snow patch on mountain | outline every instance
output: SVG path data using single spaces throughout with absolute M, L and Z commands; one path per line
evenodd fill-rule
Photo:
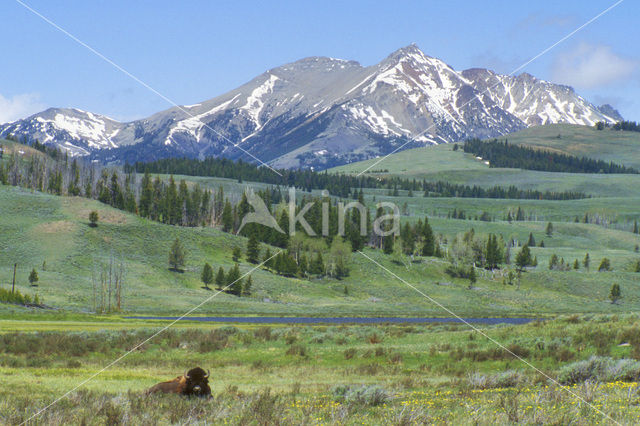
M 197 142 L 200 142 L 200 133 L 202 128 L 206 126 L 206 122 L 205 119 L 212 117 L 217 113 L 224 110 L 241 95 L 237 94 L 236 96 L 225 102 L 200 114 L 192 116 L 177 122 L 175 126 L 170 129 L 167 137 L 163 145 L 171 145 L 175 134 L 178 133 L 185 133 L 192 136 Z
M 426 55 L 414 44 L 395 51 L 378 64 L 365 67 L 356 62 L 324 57 L 305 58 L 270 70 L 232 91 L 201 103 L 168 109 L 145 119 L 127 123 L 120 123 L 103 116 L 73 109 L 51 109 L 22 120 L 0 126 L 0 136 L 10 134 L 55 145 L 74 155 L 89 155 L 100 161 L 115 162 L 150 160 L 172 156 L 200 157 L 220 156 L 253 161 L 245 152 L 279 167 L 312 167 L 318 169 L 385 155 L 396 150 L 441 143 L 461 141 L 469 137 L 496 137 L 534 125 L 560 122 L 591 125 L 598 121 L 614 122 L 623 118 L 609 105 L 597 107 L 576 94 L 572 88 L 537 79 L 526 73 L 515 76 L 505 76 L 486 69 L 455 70 L 443 61 Z
M 260 120 L 260 114 L 265 104 L 262 98 L 266 95 L 272 93 L 276 83 L 279 79 L 276 75 L 270 74 L 268 79 L 264 83 L 253 90 L 248 98 L 246 104 L 240 108 L 246 110 L 249 115 L 256 126 L 256 130 L 261 127 Z

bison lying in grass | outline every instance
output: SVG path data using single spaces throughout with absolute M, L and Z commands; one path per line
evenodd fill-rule
M 147 394 L 160 393 L 173 393 L 187 396 L 210 397 L 211 395 L 211 390 L 208 383 L 209 371 L 205 372 L 202 368 L 197 367 L 190 370 L 183 375 L 172 380 L 156 384 L 147 391 Z

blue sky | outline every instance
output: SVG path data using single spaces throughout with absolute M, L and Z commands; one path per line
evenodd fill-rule
M 318 2 L 294 1 L 173 1 L 69 0 L 63 1 L 23 0 L 32 7 L 179 104 L 193 104 L 231 90 L 268 69 L 308 56 L 327 56 L 356 60 L 365 66 L 377 63 L 393 51 L 414 42 L 428 55 L 441 58 L 456 69 L 485 67 L 507 74 L 612 4 L 614 0 L 550 1 L 366 1 Z M 0 5 L 0 47 L 0 122 L 18 118 L 51 106 L 74 107 L 126 120 L 144 117 L 171 106 L 167 102 L 129 78 L 37 17 L 13 0 L 4 0 Z M 640 27 L 637 23 L 640 12 L 639 1 L 627 0 L 610 12 L 524 69 L 537 77 L 574 86 L 579 93 L 594 103 L 612 103 L 627 119 L 640 120 Z

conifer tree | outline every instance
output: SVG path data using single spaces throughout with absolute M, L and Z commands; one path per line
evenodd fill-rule
M 270 248 L 267 248 L 267 249 L 263 258 L 263 266 L 267 268 L 271 268 L 273 267 L 273 263 L 272 254 Z
M 319 275 L 324 275 L 325 270 L 324 263 L 321 252 L 317 252 L 315 257 L 312 261 L 310 267 L 310 271 L 312 274 Z
M 89 222 L 90 222 L 89 226 L 93 227 L 97 227 L 98 226 L 97 224 L 99 219 L 98 212 L 96 211 L 91 211 L 89 214 Z
M 249 237 L 247 244 L 247 261 L 251 263 L 255 264 L 259 262 L 259 254 L 260 250 L 258 241 L 254 232 L 252 232 Z
M 146 171 L 143 178 L 141 182 L 141 191 L 139 203 L 139 212 L 140 216 L 146 218 L 150 217 L 151 212 L 151 208 L 153 200 L 153 186 L 150 174 Z
M 245 296 L 251 295 L 252 282 L 252 278 L 250 274 L 245 280 L 242 290 L 242 295 Z
M 205 263 L 203 270 L 201 274 L 201 281 L 205 284 L 205 288 L 209 289 L 209 285 L 213 283 L 214 279 L 214 274 L 213 269 L 209 263 Z
M 277 221 L 279 226 L 283 232 L 281 233 L 275 230 L 272 230 L 275 234 L 274 244 L 282 248 L 286 248 L 289 240 L 289 215 L 286 210 L 283 210 L 280 216 Z
M 222 224 L 222 230 L 225 232 L 229 232 L 233 231 L 234 220 L 233 215 L 231 203 L 226 199 L 223 210 L 221 218 Z
M 552 222 L 548 222 L 547 226 L 545 231 L 547 236 L 551 237 L 553 233 L 553 226 Z
M 598 268 L 598 271 L 609 271 L 613 270 L 611 269 L 610 260 L 606 257 L 602 259 L 600 264 Z
M 621 297 L 621 292 L 619 284 L 615 283 L 614 283 L 611 288 L 609 297 L 611 301 L 612 304 L 616 304 L 617 302 Z
M 226 279 L 225 286 L 228 287 L 227 291 L 234 295 L 240 296 L 242 293 L 243 284 L 241 278 L 241 276 L 238 264 L 236 263 L 233 268 L 231 268 L 227 274 Z
M 304 253 L 302 253 L 299 260 L 298 267 L 299 272 L 300 276 L 305 277 L 307 276 L 308 268 L 309 268 L 306 256 Z
M 533 232 L 530 232 L 527 244 L 530 247 L 535 247 L 536 245 L 535 239 L 532 233 Z
M 180 271 L 182 267 L 184 267 L 185 263 L 186 253 L 182 245 L 182 244 L 177 237 L 174 241 L 170 250 L 169 259 L 169 263 L 172 270 L 176 271 Z
M 38 280 L 39 282 L 39 277 L 37 272 L 35 268 L 33 268 L 30 274 L 28 279 L 31 286 L 37 286 Z
M 223 268 L 220 266 L 217 273 L 215 280 L 217 290 L 221 290 L 226 284 L 226 276 Z
M 422 233 L 423 243 L 421 252 L 422 256 L 433 256 L 435 253 L 435 238 L 427 217 L 425 217 L 425 221 L 423 225 Z
M 532 261 L 531 253 L 528 245 L 524 245 L 519 253 L 517 254 L 515 262 L 517 267 L 520 272 L 526 267 L 531 265 Z
M 235 262 L 239 262 L 240 259 L 242 255 L 242 252 L 240 248 L 238 247 L 234 247 L 232 251 L 232 260 Z
M 472 288 L 473 284 L 475 284 L 477 280 L 477 276 L 473 264 L 470 268 L 469 274 L 468 278 L 470 283 L 469 286 L 470 290 Z
M 404 223 L 406 224 L 402 227 L 401 235 L 402 243 L 402 250 L 404 254 L 411 255 L 414 253 L 415 247 L 415 237 L 413 231 L 408 223 Z
M 485 253 L 486 268 L 490 270 L 492 269 L 496 269 L 501 261 L 500 249 L 497 240 L 497 236 L 490 234 L 488 238 L 486 246 Z
M 393 250 L 394 244 L 394 237 L 393 235 L 389 235 L 381 238 L 383 238 L 383 250 L 384 254 L 392 254 L 394 249 Z

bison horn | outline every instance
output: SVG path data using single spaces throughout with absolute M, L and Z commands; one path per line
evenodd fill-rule
M 186 379 L 189 379 L 188 371 L 186 370 L 185 369 L 184 376 Z
M 207 373 L 204 377 L 205 378 L 209 378 L 210 372 L 208 368 Z

